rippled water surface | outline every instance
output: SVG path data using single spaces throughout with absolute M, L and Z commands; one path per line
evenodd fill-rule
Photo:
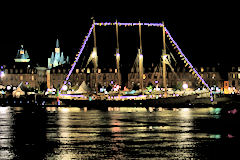
M 59 107 L 52 107 L 33 109 L 25 107 L 0 107 L 0 159 L 57 159 L 61 160 L 70 159 L 219 159 L 223 156 L 233 159 L 239 152 L 239 134 L 238 130 L 239 126 L 238 109 L 230 110 L 219 108 L 190 108 L 168 109 L 160 108 L 156 109 L 150 108 L 108 108 L 105 110 L 91 110 L 87 107 L 83 108 L 71 107 L 67 108 Z

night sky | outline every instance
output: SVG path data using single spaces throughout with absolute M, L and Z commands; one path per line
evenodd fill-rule
M 2 5 L 1 14 L 0 46 L 1 50 L 1 56 L 7 56 L 7 61 L 2 57 L 0 60 L 0 64 L 7 64 L 13 61 L 21 44 L 27 49 L 32 62 L 41 66 L 47 66 L 47 58 L 51 56 L 51 52 L 54 50 L 57 37 L 60 41 L 61 52 L 62 50 L 65 56 L 70 56 L 70 61 L 72 62 L 82 43 L 92 23 L 91 17 L 95 16 L 96 22 L 115 22 L 116 18 L 120 22 L 154 22 L 158 23 L 164 21 L 166 26 L 175 40 L 194 66 L 209 65 L 213 66 L 219 64 L 240 65 L 238 57 L 239 51 L 239 24 L 237 14 L 235 14 L 234 5 L 226 12 L 228 5 L 222 4 L 220 6 L 212 5 L 198 4 L 198 8 L 190 7 L 185 7 L 183 12 L 178 8 L 167 9 L 167 7 L 163 10 L 157 7 L 153 4 L 145 6 L 143 4 L 140 8 L 122 5 L 117 8 L 109 9 L 110 7 L 103 8 L 99 6 L 87 7 L 91 5 L 63 4 L 60 5 L 56 4 L 51 5 L 45 4 L 28 5 L 20 3 L 13 6 L 9 4 Z M 115 64 L 114 56 L 116 44 L 115 27 L 106 27 L 104 28 L 97 28 L 97 44 L 99 59 L 99 65 L 107 67 Z M 145 65 L 149 65 L 158 61 L 162 48 L 162 32 L 160 28 L 151 29 L 143 26 L 142 31 L 143 54 L 144 54 Z M 122 65 L 128 65 L 132 64 L 137 53 L 137 49 L 139 46 L 138 31 L 137 27 L 131 28 L 119 27 L 119 37 L 121 60 Z M 87 57 L 92 49 L 93 41 L 92 36 L 87 45 L 83 55 Z M 175 14 L 170 12 L 175 10 Z

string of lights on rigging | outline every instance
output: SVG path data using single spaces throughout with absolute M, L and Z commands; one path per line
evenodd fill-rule
M 95 26 L 111 26 L 115 25 L 128 27 L 131 26 L 137 26 L 142 25 L 140 26 L 145 26 L 152 27 L 150 26 L 157 27 L 162 27 L 164 26 L 165 32 L 170 41 L 170 42 L 176 51 L 180 56 L 185 64 L 185 67 L 189 66 L 189 72 L 193 72 L 192 73 L 195 77 L 200 82 L 205 85 L 208 90 L 210 91 L 211 99 L 212 100 L 213 100 L 212 91 L 211 89 L 201 76 L 197 71 L 186 57 L 176 42 L 171 35 L 167 28 L 162 24 L 164 23 L 123 23 L 117 22 L 113 23 L 109 22 L 103 22 L 99 23 L 93 23 L 87 35 L 83 41 L 80 51 L 76 55 L 74 62 L 71 66 L 71 68 L 67 76 L 66 77 L 66 81 L 65 79 L 64 84 L 65 86 L 70 77 L 79 59 L 92 32 Z M 120 56 L 119 52 L 118 51 L 117 55 Z

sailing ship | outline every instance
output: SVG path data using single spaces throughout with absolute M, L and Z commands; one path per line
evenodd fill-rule
M 89 99 L 79 101 L 76 99 L 70 102 L 75 105 L 81 104 L 79 105 L 86 105 L 90 103 L 94 106 L 98 105 L 121 106 L 136 106 L 140 105 L 149 106 L 158 106 L 172 104 L 170 105 L 177 104 L 183 104 L 188 103 L 194 100 L 198 95 L 193 92 L 195 94 L 186 95 L 182 95 L 174 94 L 174 96 L 168 94 L 167 80 L 166 75 L 167 77 L 167 72 L 166 68 L 169 63 L 168 59 L 170 56 L 166 53 L 165 32 L 164 22 L 162 27 L 163 31 L 163 48 L 161 57 L 162 67 L 163 87 L 161 94 L 157 91 L 154 96 L 153 92 L 149 97 L 144 90 L 143 79 L 144 72 L 143 65 L 142 40 L 141 28 L 141 24 L 139 21 L 139 32 L 140 46 L 138 50 L 137 58 L 138 62 L 139 80 L 140 84 L 139 90 L 133 92 L 131 91 L 125 92 L 127 91 L 119 91 L 111 93 L 104 98 L 100 98 L 98 91 L 97 84 L 97 77 L 95 81 L 96 85 L 95 90 L 95 94 L 88 95 Z M 87 63 L 88 64 L 91 60 L 94 65 L 94 72 L 96 73 L 98 66 L 98 59 L 96 45 L 96 37 L 95 26 L 93 27 L 94 45 L 93 51 L 91 54 Z M 118 37 L 118 22 L 116 22 L 116 35 L 117 39 L 116 58 L 117 73 L 118 79 L 118 84 L 121 84 L 120 79 L 121 76 L 119 64 L 120 64 L 119 42 Z M 169 67 L 173 70 L 171 66 Z M 70 103 L 69 101 L 65 103 Z M 93 23 L 95 24 L 95 20 Z M 61 98 L 64 99 L 64 97 Z M 91 101 L 90 99 L 91 96 Z
M 141 24 L 139 21 L 139 31 L 140 47 L 138 51 L 137 59 L 135 60 L 138 60 L 138 66 L 140 85 L 140 93 L 139 91 L 134 93 L 135 94 L 139 94 L 139 96 L 137 97 L 139 101 L 145 100 L 139 104 L 144 103 L 145 105 L 156 106 L 167 104 L 179 104 L 188 103 L 194 100 L 197 96 L 197 94 L 187 95 L 181 95 L 181 96 L 177 94 L 168 94 L 167 79 L 167 72 L 166 65 L 169 64 L 173 72 L 174 72 L 174 70 L 171 66 L 167 58 L 171 56 L 167 54 L 166 50 L 165 35 L 165 31 L 164 22 L 161 24 L 163 24 L 162 29 L 163 27 L 163 48 L 161 57 L 162 67 L 163 87 L 163 91 L 156 91 L 151 93 L 150 95 L 146 96 L 146 92 L 144 92 L 143 77 L 144 73 L 143 62 L 142 43 Z M 131 98 L 131 96 L 127 96 L 127 99 Z M 118 30 L 115 31 L 118 33 Z

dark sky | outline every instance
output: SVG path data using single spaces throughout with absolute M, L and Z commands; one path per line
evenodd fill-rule
M 235 11 L 234 4 L 228 5 L 223 4 L 217 5 L 202 4 L 188 5 L 188 7 L 181 8 L 180 6 L 172 8 L 171 6 L 157 6 L 153 4 L 132 7 L 124 4 L 114 8 L 115 4 L 95 4 L 95 7 L 90 7 L 92 3 L 86 4 L 27 4 L 21 3 L 13 5 L 9 4 L 3 5 L 0 12 L 1 16 L 0 42 L 1 56 L 5 56 L 7 60 L 2 57 L 0 60 L 0 64 L 7 64 L 13 60 L 21 44 L 27 49 L 32 62 L 42 65 L 47 65 L 47 58 L 51 56 L 51 52 L 54 51 L 56 38 L 60 39 L 60 46 L 65 56 L 70 56 L 71 62 L 79 49 L 92 23 L 91 17 L 94 16 L 97 22 L 103 22 L 105 21 L 114 22 L 117 18 L 119 22 L 153 22 L 160 22 L 164 21 L 166 26 L 175 40 L 194 66 L 224 64 L 240 64 L 238 59 L 239 45 L 239 25 L 237 13 Z M 97 28 L 97 43 L 100 65 L 115 64 L 113 55 L 115 51 L 116 40 L 114 27 Z M 137 53 L 137 48 L 139 47 L 138 28 L 130 28 L 119 27 L 121 62 L 125 64 L 133 63 L 133 60 Z M 156 61 L 160 55 L 162 47 L 161 34 L 161 30 L 155 29 L 143 28 L 143 51 L 146 63 L 150 64 L 151 60 Z M 84 56 L 88 55 L 93 43 L 92 37 L 88 43 Z

